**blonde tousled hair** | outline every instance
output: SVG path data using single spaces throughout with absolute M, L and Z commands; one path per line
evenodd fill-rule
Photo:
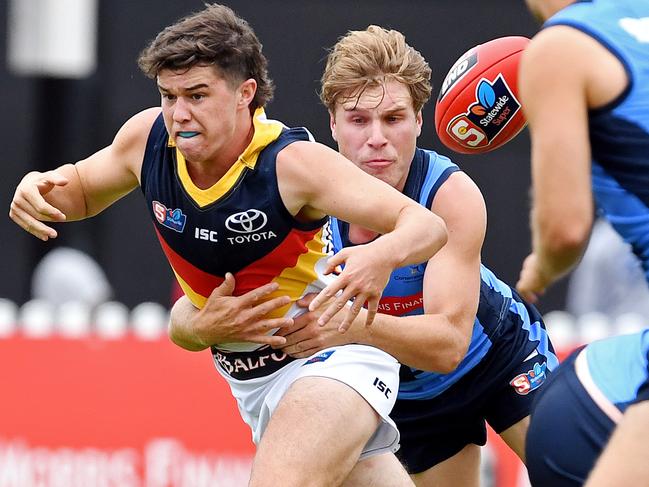
M 384 86 L 386 82 L 393 80 L 403 83 L 409 89 L 415 113 L 419 112 L 430 97 L 432 89 L 430 82 L 431 70 L 428 64 L 420 53 L 406 43 L 404 35 L 396 30 L 388 30 L 376 25 L 370 25 L 367 29 L 360 31 L 351 31 L 339 39 L 328 55 L 326 67 L 321 80 L 320 98 L 324 105 L 333 113 L 338 103 L 359 98 L 368 87 Z

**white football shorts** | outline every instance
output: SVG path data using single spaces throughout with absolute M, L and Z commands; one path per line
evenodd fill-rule
M 381 350 L 370 346 L 354 344 L 328 348 L 304 359 L 295 359 L 269 375 L 243 380 L 234 379 L 223 366 L 215 358 L 215 365 L 220 374 L 226 379 L 237 402 L 242 418 L 251 427 L 254 444 L 258 444 L 271 416 L 285 393 L 294 381 L 304 377 L 327 377 L 346 384 L 360 394 L 375 410 L 381 418 L 381 423 L 362 451 L 360 459 L 373 455 L 389 452 L 395 452 L 399 447 L 399 431 L 389 415 L 395 403 L 399 385 L 399 363 L 392 356 Z

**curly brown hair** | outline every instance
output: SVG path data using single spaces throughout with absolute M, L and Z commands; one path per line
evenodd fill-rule
M 262 53 L 262 45 L 249 24 L 228 7 L 217 4 L 211 4 L 201 11 L 189 15 L 162 30 L 141 53 L 138 59 L 138 64 L 143 73 L 150 78 L 155 78 L 163 69 L 178 70 L 189 69 L 196 65 L 214 65 L 222 77 L 234 87 L 247 79 L 255 79 L 257 83 L 257 90 L 250 107 L 251 111 L 264 106 L 272 99 L 274 87 L 267 70 L 267 60 Z
M 395 80 L 406 85 L 411 95 L 414 110 L 417 114 L 429 99 L 432 89 L 430 82 L 431 70 L 428 64 L 420 53 L 406 43 L 404 35 L 396 30 L 389 30 L 373 24 L 362 31 L 351 31 L 339 39 L 328 55 L 326 67 L 321 80 L 320 99 L 331 112 L 335 112 L 336 104 L 342 101 L 358 99 L 368 87 L 383 86 L 386 81 Z

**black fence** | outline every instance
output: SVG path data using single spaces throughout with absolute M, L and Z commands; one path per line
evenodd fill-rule
M 114 133 L 125 120 L 139 110 L 160 103 L 154 84 L 139 72 L 135 61 L 140 50 L 159 30 L 176 19 L 203 6 L 200 0 L 99 0 L 98 68 L 90 77 L 82 80 L 42 79 L 15 76 L 8 71 L 6 60 L 8 2 L 0 1 L 0 131 L 2 135 L 4 176 L 0 182 L 0 205 L 6 213 L 17 181 L 29 170 L 48 170 L 64 162 L 73 162 L 110 143 Z M 376 24 L 401 30 L 411 44 L 423 53 L 433 69 L 434 97 L 447 70 L 461 53 L 474 45 L 504 35 L 533 35 L 537 26 L 521 0 L 385 0 L 243 0 L 226 2 L 252 24 L 263 43 L 277 87 L 275 97 L 266 112 L 289 125 L 306 125 L 323 144 L 334 145 L 329 132 L 327 111 L 320 105 L 316 94 L 327 48 L 348 30 Z M 1 265 L 0 296 L 22 303 L 28 299 L 31 271 L 40 257 L 55 245 L 68 244 L 87 251 L 102 264 L 116 292 L 116 298 L 130 306 L 148 300 L 169 304 L 172 275 L 151 229 L 140 192 L 136 191 L 91 221 L 59 226 L 59 239 L 44 244 L 24 233 L 6 217 L 0 219 Z M 434 135 L 433 102 L 424 109 L 424 126 L 419 145 L 450 155 L 482 188 L 489 212 L 487 237 L 483 252 L 483 261 L 509 283 L 516 282 L 521 263 L 531 247 L 528 225 L 529 143 L 526 131 L 504 148 L 482 156 L 464 156 L 448 154 Z M 546 311 L 563 307 L 564 286 L 559 285 L 545 297 L 540 307 Z

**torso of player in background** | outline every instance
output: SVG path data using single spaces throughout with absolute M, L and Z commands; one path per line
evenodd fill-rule
M 481 266 L 481 285 L 478 312 L 474 323 L 471 341 L 467 354 L 455 371 L 449 374 L 439 374 L 402 366 L 399 399 L 423 399 L 437 396 L 456 382 L 480 362 L 492 346 L 492 335 L 496 331 L 504 316 L 517 304 L 512 301 L 512 289 L 500 280 L 485 266 Z M 426 263 L 399 268 L 393 272 L 380 300 L 379 312 L 397 316 L 419 315 L 424 313 L 423 298 L 423 281 Z M 432 151 L 417 149 L 403 192 L 408 196 L 429 208 L 438 189 L 458 167 L 447 158 Z M 335 253 L 344 247 L 352 245 L 348 237 L 349 225 L 332 217 L 330 222 L 333 245 Z
M 213 289 L 222 283 L 226 272 L 231 272 L 236 278 L 235 295 L 240 295 L 273 281 L 280 283 L 279 289 L 269 297 L 288 295 L 295 300 L 307 293 L 321 290 L 328 279 L 321 272 L 325 265 L 327 240 L 323 238 L 323 226 L 327 219 L 306 223 L 296 221 L 283 204 L 278 187 L 275 162 L 278 152 L 293 141 L 313 139 L 305 128 L 289 129 L 279 122 L 266 119 L 263 110 L 258 109 L 254 116 L 255 133 L 251 143 L 231 169 L 212 187 L 203 190 L 193 185 L 183 156 L 170 141 L 161 116 L 155 122 L 150 133 L 142 168 L 141 185 L 160 244 L 184 292 L 196 307 L 202 307 Z M 248 351 L 259 349 L 260 345 L 249 343 L 225 343 L 216 345 L 218 349 L 229 351 Z M 298 308 L 292 303 L 268 315 L 274 317 L 295 313 Z
M 585 348 L 588 371 L 593 382 L 608 401 L 623 413 L 627 407 L 637 401 L 640 387 L 649 380 L 649 329 L 637 333 L 617 336 L 593 342 Z
M 642 0 L 597 0 L 590 2 L 576 2 L 565 8 L 549 19 L 543 26 L 567 25 L 582 31 L 597 40 L 621 61 L 629 77 L 629 87 L 608 106 L 589 112 L 589 126 L 593 160 L 592 169 L 593 190 L 598 212 L 610 221 L 613 226 L 632 247 L 634 252 L 641 260 L 647 280 L 649 281 L 649 2 Z

